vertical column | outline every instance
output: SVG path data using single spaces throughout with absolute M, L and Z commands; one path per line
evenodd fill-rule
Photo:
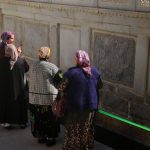
M 150 96 L 150 37 L 149 40 L 148 43 L 149 41 L 148 48 L 148 54 L 149 52 L 148 59 L 148 85 L 147 90 L 148 94 L 147 92 L 148 96 Z
M 2 31 L 2 25 L 3 21 L 2 12 L 0 8 L 0 34 Z
M 50 24 L 49 39 L 50 43 L 50 47 L 52 50 L 51 61 L 57 65 L 59 65 L 59 42 L 58 38 L 59 40 L 58 33 L 58 24 Z
M 90 30 L 88 26 L 81 26 L 81 49 L 86 50 L 88 50 L 89 53 L 90 50 L 90 42 L 91 44 L 90 37 Z
M 135 63 L 135 70 L 134 87 L 135 91 L 139 94 L 144 96 L 146 91 L 147 77 L 147 73 L 148 57 L 148 38 L 144 36 L 140 35 L 137 38 L 136 48 Z

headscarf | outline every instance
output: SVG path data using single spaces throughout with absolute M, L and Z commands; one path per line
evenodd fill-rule
M 14 33 L 9 31 L 5 31 L 7 32 L 3 32 L 1 35 L 1 38 L 4 43 L 6 43 L 9 37 L 10 38 L 13 34 L 14 36 Z
M 48 59 L 50 56 L 51 49 L 47 47 L 41 47 L 39 51 L 38 50 L 38 54 L 39 58 L 44 59 Z
M 92 75 L 91 70 L 90 61 L 89 56 L 87 52 L 83 50 L 78 50 L 76 53 L 76 57 L 77 65 L 79 66 L 84 70 L 87 75 Z

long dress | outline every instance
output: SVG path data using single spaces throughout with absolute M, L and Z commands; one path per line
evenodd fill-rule
M 11 59 L 4 56 L 5 54 L 5 48 L 6 44 L 3 42 L 1 42 L 0 47 L 0 123 L 3 123 L 11 121 L 9 120 L 11 119 L 9 114 L 11 113 L 10 109 L 10 105 L 9 105 L 11 97 L 11 89 L 10 87 L 11 75 L 9 60 Z
M 64 139 L 63 150 L 92 150 L 94 147 L 94 122 L 95 110 L 97 110 L 99 100 L 99 96 L 98 89 L 103 86 L 100 84 L 102 84 L 99 71 L 94 67 L 91 67 L 91 71 L 92 75 L 88 76 L 81 67 L 75 66 L 76 67 L 69 68 L 64 74 L 64 79 L 59 88 L 59 92 L 63 92 L 63 94 L 61 94 L 65 96 L 65 104 L 66 112 L 65 110 L 64 133 Z
M 29 70 L 29 66 L 24 58 L 20 57 L 18 57 L 17 61 L 14 66 L 11 72 L 11 76 L 12 78 L 11 83 L 11 87 L 12 97 L 10 101 L 11 108 L 11 112 L 10 116 L 11 118 L 9 122 L 9 123 L 18 124 L 26 124 L 28 121 L 28 112 L 27 114 L 28 106 L 28 99 L 26 97 L 26 91 L 25 78 L 25 73 Z

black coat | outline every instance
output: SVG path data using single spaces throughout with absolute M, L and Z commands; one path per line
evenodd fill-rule
M 5 123 L 3 122 L 12 123 L 23 124 L 27 122 L 27 107 L 26 90 L 24 78 L 25 72 L 27 72 L 29 70 L 29 66 L 25 60 L 24 58 L 18 57 L 17 61 L 14 65 L 13 69 L 11 71 L 10 68 L 9 59 L 3 58 L 0 59 L 0 102 L 0 123 Z

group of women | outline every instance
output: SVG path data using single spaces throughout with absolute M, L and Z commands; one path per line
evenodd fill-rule
M 29 108 L 30 112 L 31 132 L 34 137 L 37 138 L 39 143 L 44 143 L 48 146 L 53 146 L 56 142 L 56 138 L 58 137 L 60 130 L 60 119 L 55 116 L 52 111 L 52 103 L 56 98 L 58 94 L 64 96 L 65 100 L 65 113 L 63 118 L 64 132 L 65 130 L 64 139 L 63 150 L 92 150 L 94 146 L 94 121 L 95 111 L 97 110 L 99 101 L 99 89 L 102 88 L 102 83 L 100 73 L 96 68 L 91 66 L 89 57 L 87 52 L 82 50 L 78 50 L 75 55 L 76 65 L 70 68 L 64 73 L 62 79 L 62 74 L 59 68 L 48 60 L 51 54 L 51 49 L 47 47 L 40 47 L 37 53 L 38 60 L 32 63 L 30 69 L 23 63 L 22 67 L 19 68 L 20 65 L 17 65 L 18 62 L 20 64 L 17 54 L 17 59 L 12 59 L 11 55 L 5 56 L 6 48 L 6 44 L 8 47 L 8 41 L 2 41 L 3 47 L 1 43 L 0 50 L 0 73 L 5 67 L 4 74 L 0 76 L 0 84 L 5 82 L 5 88 L 0 87 L 3 92 L 0 96 L 2 99 L 0 97 L 0 111 L 3 111 L 3 115 L 0 115 L 0 123 L 10 122 L 8 118 L 10 114 L 4 113 L 7 111 L 12 109 L 14 105 L 6 105 L 6 101 L 7 103 L 11 100 L 14 104 L 23 101 L 25 92 L 18 92 L 17 89 L 18 87 L 21 91 L 25 91 L 25 87 L 23 84 L 23 89 L 21 90 L 21 86 L 18 85 L 14 79 L 15 78 L 19 80 L 18 76 L 22 76 L 15 73 L 20 72 L 25 73 L 29 70 Z M 22 106 L 18 104 L 17 107 L 19 108 Z M 11 91 L 13 94 L 7 94 Z M 13 95 L 13 99 L 10 97 Z

